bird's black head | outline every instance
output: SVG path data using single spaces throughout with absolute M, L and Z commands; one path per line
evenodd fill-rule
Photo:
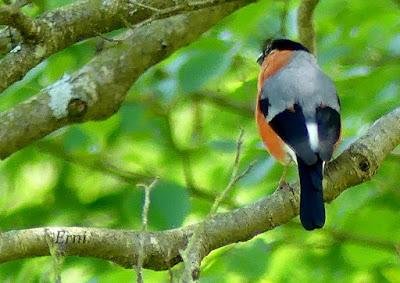
M 295 50 L 293 51 L 300 50 L 310 52 L 308 49 L 301 44 L 287 39 L 277 39 L 273 40 L 269 39 L 264 42 L 262 49 L 262 53 L 257 60 L 258 64 L 260 64 L 261 65 L 264 60 L 268 55 L 270 53 L 274 50 Z

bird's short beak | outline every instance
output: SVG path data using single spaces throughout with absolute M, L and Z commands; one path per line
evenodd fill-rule
M 263 62 L 265 57 L 264 53 L 261 53 L 258 58 L 257 61 L 257 63 L 261 66 Z

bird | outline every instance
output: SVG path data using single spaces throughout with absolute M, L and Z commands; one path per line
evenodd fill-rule
M 306 231 L 321 228 L 325 225 L 325 209 L 323 199 L 323 176 L 324 166 L 331 158 L 341 139 L 341 130 L 340 101 L 334 83 L 321 69 L 317 63 L 316 57 L 303 44 L 287 39 L 274 39 L 265 44 L 257 62 L 261 66 L 258 78 L 258 88 L 256 108 L 256 120 L 259 133 L 264 144 L 271 155 L 286 167 L 293 162 L 297 164 L 300 183 L 300 220 Z

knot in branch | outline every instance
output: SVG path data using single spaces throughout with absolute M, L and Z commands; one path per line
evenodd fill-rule
M 370 180 L 377 170 L 379 166 L 377 159 L 373 151 L 367 146 L 361 143 L 357 143 L 352 145 L 349 149 L 351 155 L 354 163 L 354 168 L 357 174 L 362 181 Z
M 84 101 L 78 98 L 73 98 L 75 99 L 71 99 L 68 104 L 68 114 L 70 118 L 75 119 L 83 117 L 87 111 L 87 103 Z

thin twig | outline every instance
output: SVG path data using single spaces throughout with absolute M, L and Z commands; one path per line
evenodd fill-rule
M 15 1 L 14 5 L 18 8 L 20 9 L 29 4 L 33 1 L 30 0 L 19 0 Z
M 134 25 L 133 25 L 124 17 L 120 15 L 121 16 L 119 16 L 121 20 L 125 26 L 125 27 L 129 29 L 133 29 L 134 27 Z
M 54 239 L 54 235 L 48 230 L 46 228 L 45 233 L 45 239 L 48 246 L 50 255 L 51 255 L 53 267 L 54 277 L 54 282 L 58 283 L 62 283 L 61 277 L 61 273 L 62 269 L 61 268 L 64 261 L 64 256 L 63 258 L 62 251 L 63 247 L 56 244 L 56 240 Z
M 157 176 L 152 182 L 150 185 L 140 184 L 136 185 L 139 187 L 143 187 L 145 192 L 144 203 L 142 213 L 142 232 L 147 232 L 148 228 L 148 214 L 150 206 L 150 195 L 151 189 L 155 186 L 159 179 Z M 137 280 L 138 283 L 143 283 L 143 278 L 142 269 L 144 258 L 144 233 L 139 234 L 140 242 L 138 254 L 138 262 L 136 266 Z
M 182 169 L 185 180 L 186 186 L 188 190 L 191 195 L 196 196 L 205 200 L 213 202 L 217 196 L 217 195 L 206 191 L 206 190 L 197 187 L 194 180 L 191 164 L 190 149 L 186 149 L 182 148 L 175 140 L 173 133 L 173 128 L 171 119 L 170 114 L 167 110 L 166 113 L 161 114 L 161 116 L 164 120 L 166 124 L 167 128 L 167 141 L 171 147 L 181 159 L 182 165 Z M 222 200 L 222 203 L 231 207 L 238 207 L 238 205 L 231 201 Z M 161 105 L 154 108 L 160 109 Z
M 204 226 L 200 225 L 194 231 L 189 241 L 185 250 L 180 252 L 185 267 L 183 273 L 181 281 L 185 283 L 190 282 L 196 282 L 199 277 L 201 261 L 207 253 L 204 252 L 205 240 L 203 236 Z M 240 129 L 239 136 L 237 142 L 236 153 L 234 161 L 230 180 L 227 186 L 222 193 L 217 196 L 209 213 L 208 218 L 212 218 L 216 213 L 220 204 L 236 183 L 248 173 L 254 165 L 254 160 L 243 172 L 239 173 L 240 160 L 243 142 L 244 129 Z
M 89 5 L 87 0 L 77 0 L 70 4 L 44 13 L 32 20 L 38 28 L 39 40 L 33 43 L 39 43 L 39 48 L 35 49 L 37 44 L 31 44 L 23 45 L 21 51 L 18 55 L 12 54 L 8 54 L 0 62 L 0 93 L 20 79 L 30 70 L 38 64 L 50 56 L 79 41 L 96 36 L 95 32 L 106 33 L 121 28 L 125 26 L 123 21 L 119 20 L 119 17 L 125 17 L 133 25 L 156 13 L 146 11 L 132 6 L 128 1 L 99 1 L 99 5 Z M 214 14 L 219 15 L 228 14 L 240 7 L 248 4 L 256 0 L 225 0 L 223 4 L 218 6 L 211 4 L 208 11 L 202 10 L 195 13 Z M 178 47 L 175 43 L 165 49 L 157 50 L 157 54 L 165 54 L 161 57 L 167 56 L 166 50 L 175 49 Z M 171 1 L 155 1 L 162 7 L 176 5 Z M 208 26 L 209 21 L 196 26 L 196 31 L 202 27 Z M 183 17 L 187 17 L 184 12 L 177 11 L 175 14 L 182 14 Z M 136 65 L 141 66 L 148 63 L 135 63 Z M 120 38 L 132 33 L 126 32 Z M 158 41 L 149 46 L 159 45 Z M 193 29 L 188 34 L 193 37 Z M 100 10 L 101 12 L 103 16 L 99 17 Z M 137 72 L 134 67 L 132 72 Z M 90 28 L 84 28 L 86 24 Z M 129 76 L 133 82 L 133 76 Z M 3 48 L 0 43 L 0 49 L 5 49 Z M 214 18 L 209 20 L 216 21 Z M 160 33 L 165 35 L 168 33 Z
M 136 0 L 132 0 L 134 1 L 128 1 L 132 4 L 140 7 L 143 8 L 153 11 L 158 12 L 160 12 L 160 9 L 154 7 L 141 3 Z
M 156 176 L 150 185 L 140 184 L 136 185 L 139 187 L 143 187 L 145 189 L 145 193 L 144 204 L 142 214 L 142 231 L 146 232 L 148 228 L 147 226 L 148 222 L 148 213 L 150 205 L 150 193 L 152 188 L 156 185 L 160 178 Z
M 244 177 L 251 170 L 255 163 L 255 161 L 251 162 L 249 166 L 241 173 L 239 173 L 239 169 L 241 152 L 243 143 L 243 139 L 244 131 L 245 130 L 241 129 L 240 132 L 237 142 L 236 154 L 233 167 L 232 170 L 231 178 L 228 184 L 221 194 L 218 195 L 214 202 L 209 214 L 211 217 L 215 215 L 221 203 L 225 198 L 226 196 L 238 181 Z
M 100 33 L 96 33 L 97 35 L 97 36 L 106 41 L 114 43 L 120 43 L 124 40 L 110 38 Z
M 192 131 L 191 138 L 194 145 L 198 145 L 203 139 L 203 119 L 202 112 L 203 114 L 202 104 L 200 100 L 195 98 L 193 101 L 191 109 L 193 118 L 192 125 Z
M 301 43 L 309 49 L 312 53 L 316 54 L 316 41 L 315 30 L 313 22 L 313 14 L 316 7 L 319 1 L 320 0 L 302 0 L 299 7 L 298 11 L 297 20 L 299 39 Z
M 207 1 L 191 2 L 185 1 L 184 3 L 180 4 L 167 8 L 161 10 L 156 8 L 144 5 L 145 8 L 155 11 L 155 13 L 149 18 L 140 23 L 133 26 L 134 28 L 138 28 L 142 26 L 146 25 L 156 20 L 167 18 L 176 14 L 184 12 L 188 12 L 201 9 L 236 1 L 234 0 L 205 0 Z M 139 3 L 134 3 L 137 5 Z
M 283 5 L 280 17 L 280 37 L 284 37 L 283 38 L 287 37 L 287 20 L 289 12 L 289 8 L 290 0 L 283 0 Z
M 233 178 L 236 176 L 239 169 L 239 165 L 241 154 L 241 148 L 242 150 L 244 131 L 242 127 L 240 130 L 239 136 L 237 141 L 236 152 L 235 158 L 232 171 L 231 178 Z

